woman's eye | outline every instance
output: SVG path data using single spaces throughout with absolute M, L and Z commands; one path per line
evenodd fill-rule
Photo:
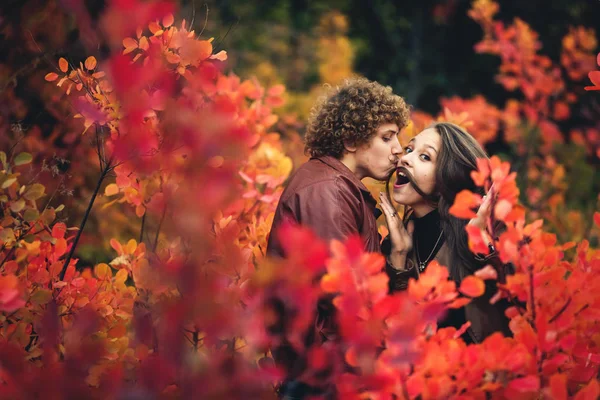
M 429 161 L 431 160 L 429 156 L 426 154 L 421 154 L 421 159 L 426 160 L 424 161 Z
M 383 141 L 386 142 L 388 142 L 392 139 L 389 137 L 383 137 Z
M 409 147 L 407 147 L 403 150 L 407 153 L 413 152 L 411 151 L 413 150 Z

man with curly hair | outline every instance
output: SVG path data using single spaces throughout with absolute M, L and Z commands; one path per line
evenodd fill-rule
M 289 222 L 309 227 L 321 238 L 327 241 L 334 239 L 343 240 L 351 235 L 359 234 L 363 241 L 365 251 L 380 252 L 380 239 L 375 221 L 380 212 L 376 208 L 376 201 L 361 180 L 368 177 L 383 181 L 395 170 L 397 159 L 402 150 L 397 135 L 409 120 L 409 108 L 401 97 L 393 94 L 391 88 L 363 78 L 355 78 L 336 88 L 312 109 L 305 138 L 305 150 L 311 158 L 294 173 L 280 199 L 274 218 L 267 249 L 269 255 L 285 258 L 285 237 L 278 237 L 278 230 L 284 223 Z M 302 398 L 302 394 L 323 392 L 311 392 L 310 387 L 296 380 L 305 368 L 305 361 L 292 347 L 284 343 L 272 350 L 277 363 L 286 370 L 287 380 L 283 390 L 285 398 Z M 336 336 L 333 314 L 334 310 L 330 301 L 320 301 L 312 342 L 321 343 Z

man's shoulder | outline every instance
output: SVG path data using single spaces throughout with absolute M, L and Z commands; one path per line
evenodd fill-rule
M 312 159 L 307 162 L 298 168 L 288 183 L 285 192 L 285 198 L 293 194 L 316 190 L 333 191 L 350 191 L 358 193 L 359 189 L 354 182 L 342 173 L 317 159 Z

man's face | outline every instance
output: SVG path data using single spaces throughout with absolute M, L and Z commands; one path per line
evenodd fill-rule
M 367 177 L 382 181 L 387 179 L 391 172 L 395 170 L 396 166 L 396 162 L 402 150 L 402 148 L 398 140 L 399 127 L 394 123 L 386 123 L 378 127 L 375 134 L 368 143 L 357 148 L 354 154 L 356 165 L 355 173 L 359 179 Z

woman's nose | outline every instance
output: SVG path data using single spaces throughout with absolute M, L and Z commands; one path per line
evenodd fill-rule
M 409 166 L 411 162 L 410 159 L 410 153 L 402 155 L 399 159 L 399 165 L 402 166 Z

